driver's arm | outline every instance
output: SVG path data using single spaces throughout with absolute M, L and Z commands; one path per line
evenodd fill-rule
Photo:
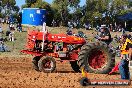
M 106 37 L 100 37 L 100 40 L 108 40 L 109 38 L 109 36 L 104 36 Z
M 107 32 L 104 37 L 100 37 L 100 40 L 107 40 L 111 37 L 109 37 L 110 33 L 108 32 Z

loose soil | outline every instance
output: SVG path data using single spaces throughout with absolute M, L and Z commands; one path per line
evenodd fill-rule
M 14 57 L 9 58 L 7 57 L 0 57 L 0 88 L 84 88 L 79 84 L 79 80 L 80 80 L 82 76 L 81 73 L 74 73 L 74 72 L 71 68 L 69 63 L 68 62 L 64 63 L 57 62 L 57 68 L 56 72 L 52 73 L 47 73 L 39 72 L 35 71 L 32 67 L 31 58 L 26 58 L 22 57 L 18 58 Z M 89 73 L 88 76 L 91 79 L 103 79 L 107 80 L 112 79 L 120 79 L 120 75 L 118 73 L 113 75 L 101 74 L 97 74 Z M 124 87 L 118 86 L 107 86 L 107 87 L 108 88 L 132 88 L 132 85 L 128 86 L 122 86 Z M 88 86 L 88 88 L 102 88 L 102 86 L 92 86 Z M 106 86 L 103 86 L 105 88 Z

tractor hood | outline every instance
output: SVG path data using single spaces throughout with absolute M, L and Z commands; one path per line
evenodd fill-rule
M 68 35 L 64 34 L 49 34 L 51 33 L 47 34 L 47 40 L 57 42 L 62 42 L 72 44 L 85 44 L 86 43 L 85 39 L 75 36 Z
M 46 33 L 44 37 L 44 41 L 45 40 L 56 42 L 62 42 L 72 44 L 85 44 L 86 43 L 85 39 L 80 37 L 74 36 L 63 34 L 56 34 Z M 35 41 L 36 40 L 43 40 L 43 32 L 34 31 L 30 31 L 29 33 L 28 31 L 28 37 L 30 37 L 30 39 Z

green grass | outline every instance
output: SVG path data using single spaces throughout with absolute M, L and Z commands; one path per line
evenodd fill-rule
M 20 52 L 21 50 L 25 48 L 26 38 L 27 32 L 21 32 L 15 31 L 15 34 L 14 35 L 16 39 L 14 42 L 9 41 L 9 40 L 4 43 L 7 47 L 8 45 L 8 47 L 10 51 L 11 52 L 0 52 L 0 56 L 8 56 L 12 57 L 17 56 L 15 57 L 19 56 L 23 56 Z M 4 31 L 3 37 L 5 38 L 9 38 L 6 36 L 6 29 L 7 31 L 6 27 L 7 28 L 6 26 L 8 25 L 4 25 L 3 27 Z

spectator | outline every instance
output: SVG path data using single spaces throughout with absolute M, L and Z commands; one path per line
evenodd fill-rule
M 97 24 L 96 28 L 96 32 L 97 30 L 99 33 L 100 29 L 100 28 Z
M 6 36 L 10 36 L 8 35 L 12 32 L 10 32 L 10 28 L 9 25 L 6 32 Z
M 123 34 L 121 37 L 121 43 L 122 41 L 121 48 L 121 61 L 119 65 L 119 69 L 121 77 L 121 79 L 125 79 L 126 80 L 130 79 L 130 77 L 129 66 L 128 66 L 129 64 L 129 60 L 132 60 L 132 55 L 131 57 L 132 53 L 132 41 L 129 39 L 128 38 L 127 34 Z
M 2 27 L 0 25 L 0 39 L 1 39 L 4 37 L 2 36 L 3 32 Z
M 19 15 L 17 19 L 18 23 L 21 24 L 22 23 L 22 19 L 20 15 Z
M 9 25 L 10 30 L 15 30 L 14 25 L 11 21 Z
M 87 23 L 85 23 L 84 26 L 87 31 L 89 28 L 89 24 Z
M 3 17 L 2 22 L 4 25 L 5 20 Z
M 111 25 L 110 23 L 109 30 L 110 31 L 114 30 L 113 29 L 112 23 Z
M 56 22 L 53 18 L 52 25 L 54 27 L 56 27 Z
M 78 29 L 80 28 L 80 21 L 78 19 L 76 22 L 77 27 L 76 25 L 77 30 Z
M 72 30 L 73 26 L 71 21 L 68 21 L 68 30 Z
M 123 35 L 124 33 L 125 35 L 125 29 L 123 28 L 121 30 Z
M 2 18 L 0 18 L 0 25 L 2 22 Z
M 17 26 L 18 31 L 21 32 L 22 32 L 22 28 L 21 23 L 18 23 Z
M 77 26 L 77 24 L 74 20 L 73 25 L 75 29 Z
M 121 25 L 119 25 L 117 30 L 118 30 L 120 33 L 122 29 Z
M 14 31 L 11 31 L 9 34 L 9 41 L 14 41 Z
M 9 35 L 9 41 L 14 41 L 14 33 L 15 29 L 14 31 L 14 25 L 13 24 L 9 24 L 9 33 L 8 31 Z
M 91 29 L 89 22 L 87 22 L 83 25 L 86 29 L 87 30 Z

